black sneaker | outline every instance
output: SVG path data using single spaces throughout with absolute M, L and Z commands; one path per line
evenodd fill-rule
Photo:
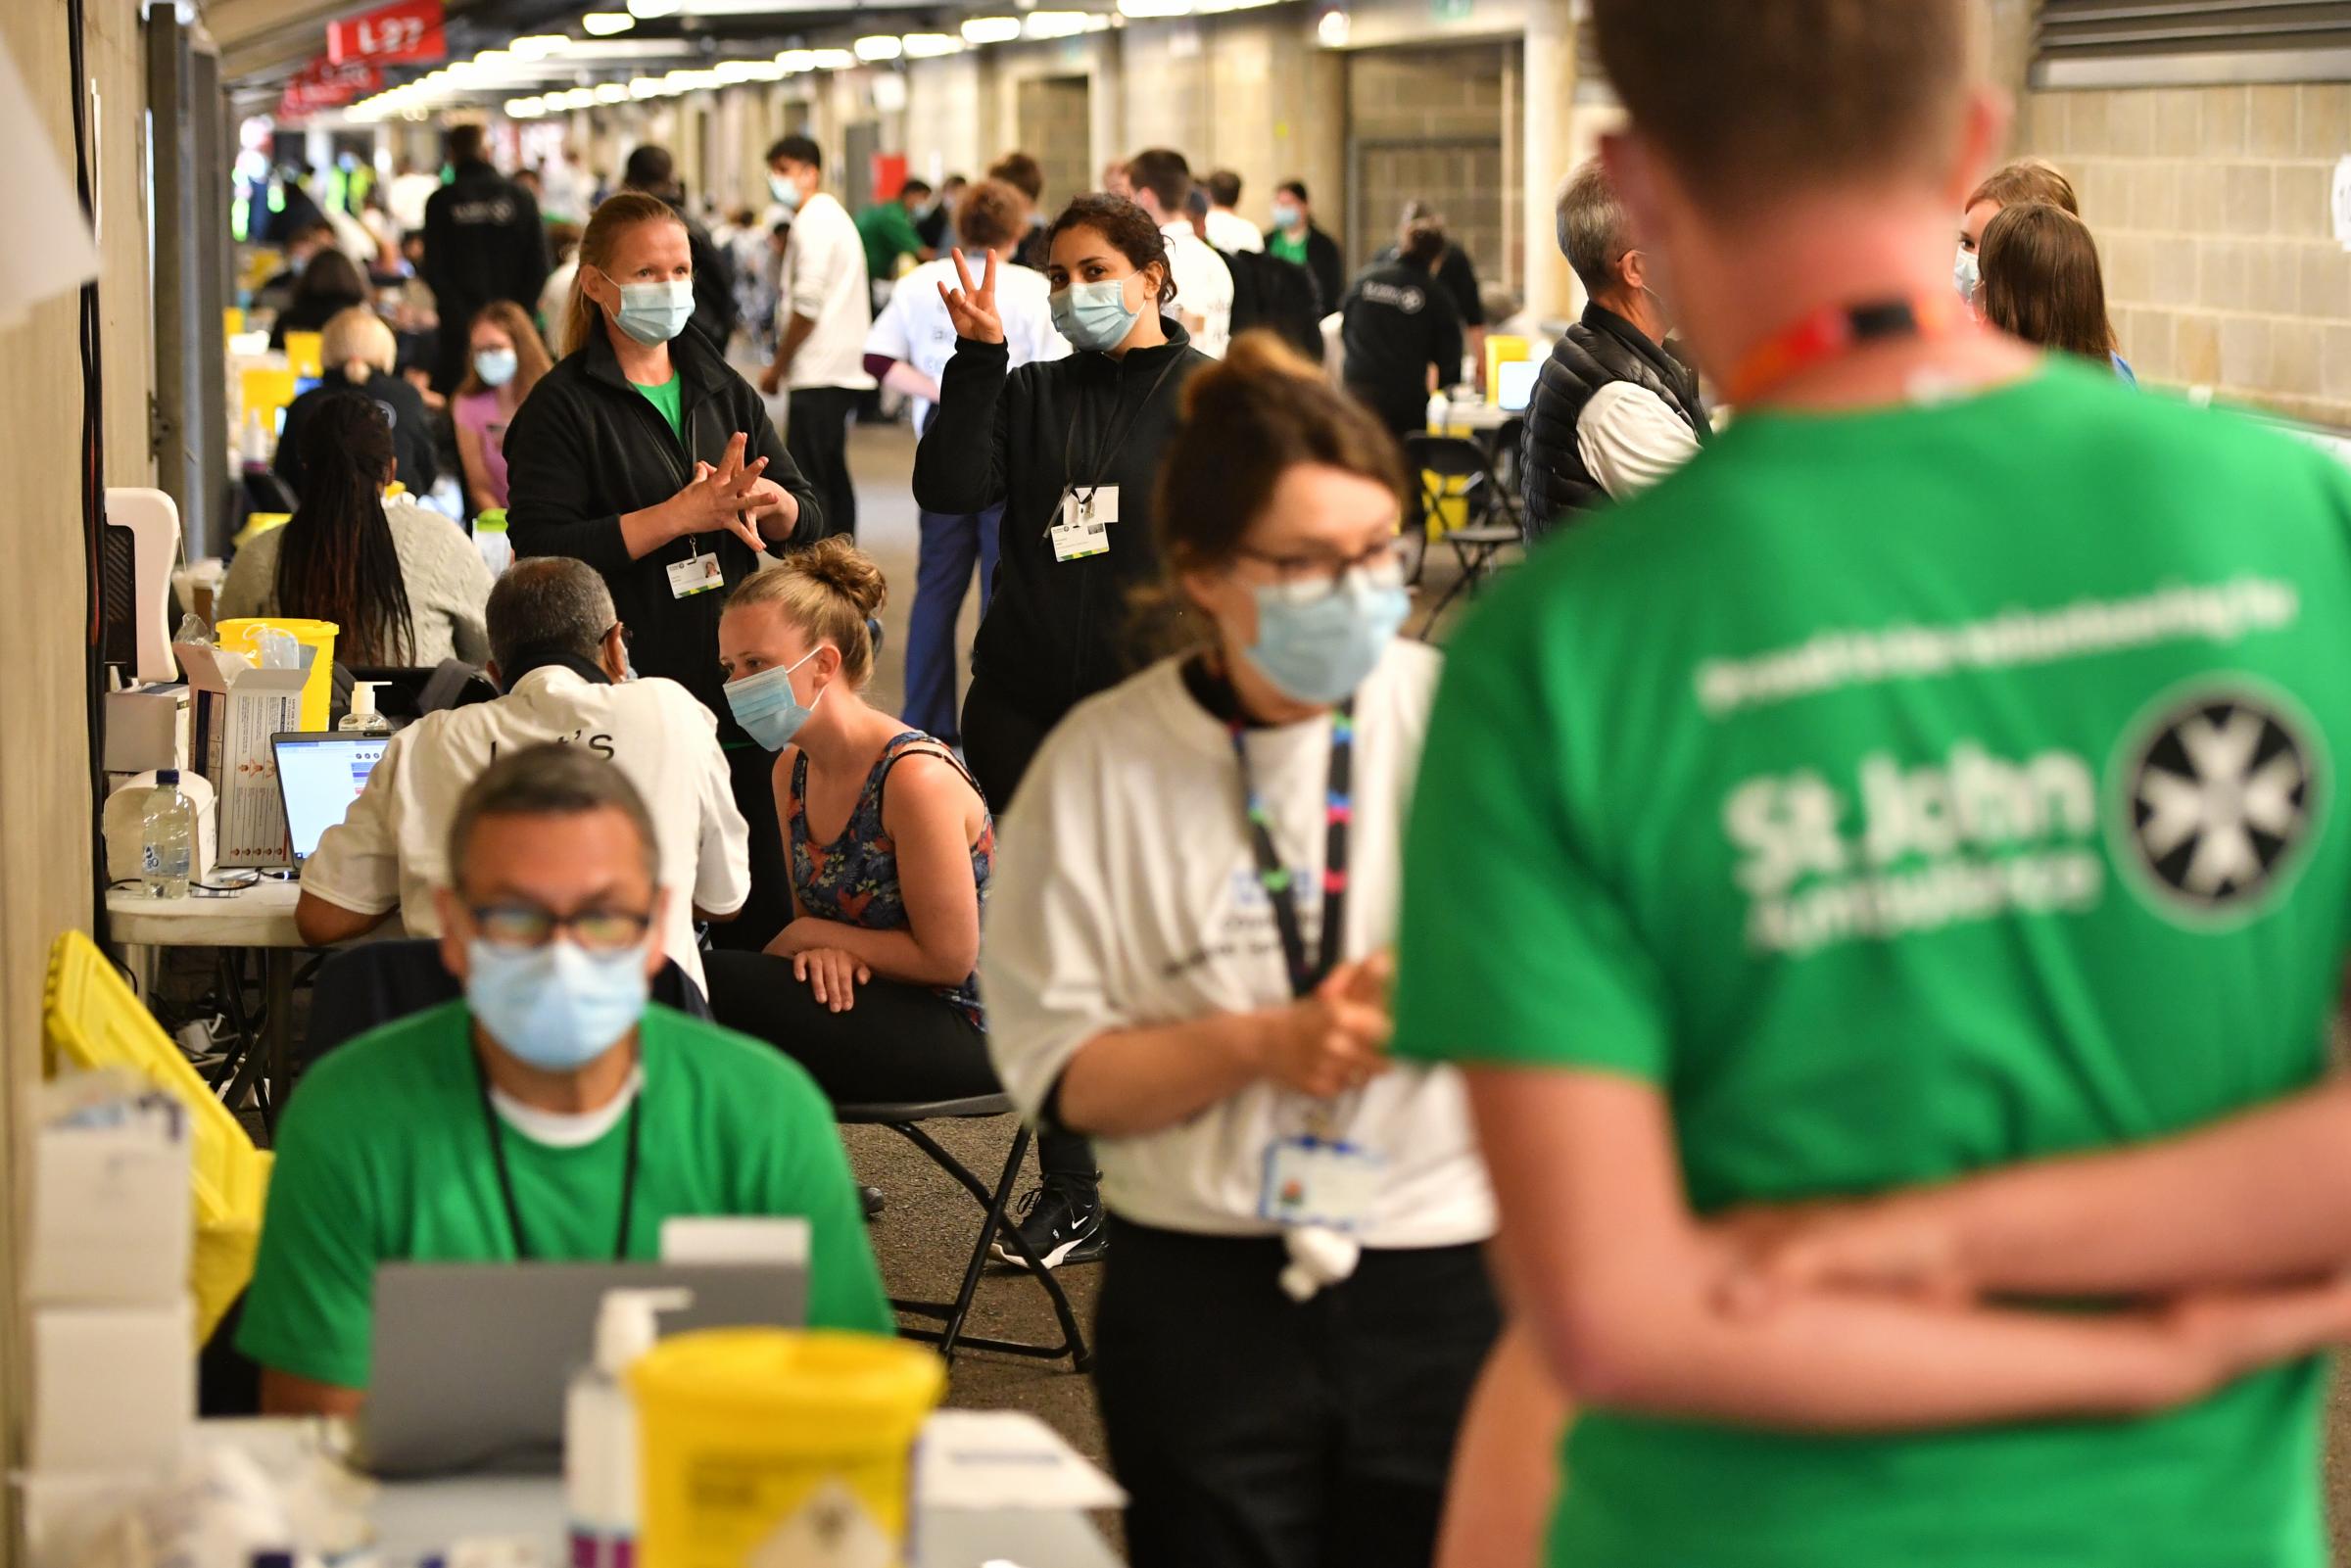
M 1089 1186 L 1081 1190 L 1067 1182 L 1049 1178 L 1017 1200 L 1011 1220 L 1045 1269 L 1100 1260 L 1108 1246 L 1103 1212 L 1096 1190 Z M 1001 1238 L 993 1244 L 994 1257 L 1014 1267 L 1026 1268 L 1030 1265 L 1020 1250 Z

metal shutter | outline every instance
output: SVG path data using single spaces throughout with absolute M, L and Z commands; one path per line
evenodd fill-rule
M 2043 0 L 2038 29 L 2034 86 L 2055 88 L 2351 79 L 2351 4 L 2341 0 Z

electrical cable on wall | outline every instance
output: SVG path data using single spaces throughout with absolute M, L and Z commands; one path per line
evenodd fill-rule
M 79 350 L 83 392 L 80 469 L 86 580 L 85 713 L 91 803 L 90 832 L 93 875 L 92 934 L 102 950 L 111 951 L 106 900 L 109 882 L 102 828 L 105 789 L 104 730 L 106 668 L 103 655 L 104 598 L 102 553 L 106 514 L 103 452 L 104 442 L 100 302 L 96 275 L 79 288 Z M 95 222 L 95 199 L 87 91 L 86 0 L 66 0 L 76 188 L 84 218 Z

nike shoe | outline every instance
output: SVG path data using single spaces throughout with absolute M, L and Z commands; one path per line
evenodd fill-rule
M 1015 1212 L 1011 1221 L 1046 1269 L 1100 1260 L 1108 1248 L 1104 1216 L 1097 1190 L 1049 1177 L 1016 1201 Z M 1019 1249 L 1000 1237 L 992 1246 L 995 1258 L 1018 1268 L 1030 1266 Z

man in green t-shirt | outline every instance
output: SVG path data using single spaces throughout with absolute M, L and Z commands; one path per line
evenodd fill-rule
M 650 978 L 663 966 L 656 839 L 644 803 L 621 770 L 583 747 L 541 745 L 510 753 L 484 772 L 456 807 L 449 844 L 458 885 L 440 892 L 443 957 L 467 996 L 378 1029 L 337 1050 L 308 1074 L 279 1127 L 271 1191 L 237 1345 L 264 1367 L 263 1407 L 272 1413 L 351 1414 L 361 1404 L 369 1366 L 374 1273 L 385 1261 L 657 1260 L 663 1221 L 675 1215 L 801 1215 L 811 1224 L 810 1324 L 888 1335 L 895 1328 L 867 1239 L 856 1189 L 828 1105 L 806 1073 L 771 1049 L 647 1001 Z
M 1971 81 L 1967 0 L 1595 0 L 1598 47 L 1631 119 L 1603 155 L 1699 359 L 1740 411 L 1723 441 L 1651 492 L 1554 540 L 1490 595 L 1452 644 L 1410 828 L 1395 1023 L 1401 1056 L 1463 1064 L 1504 1219 L 1496 1259 L 1516 1316 L 1462 1442 L 1488 1461 L 1561 1425 L 1518 1366 L 1546 1366 L 1575 1407 L 1545 1562 L 1613 1568 L 2317 1568 L 2323 1561 L 2317 1349 L 2350 1331 L 2351 1095 L 2318 1088 L 2351 917 L 2351 853 L 2332 758 L 2351 749 L 2351 477 L 2330 457 L 2229 416 L 2124 390 L 2104 364 L 2041 358 L 1958 317 L 1945 273 L 1953 214 L 2005 130 L 2004 105 Z M 1464 1535 L 1527 1517 L 1526 1498 L 1491 1495 L 1510 1464 L 1464 1462 L 1450 1517 Z M 1939 1188 L 1820 1217 L 1767 1207 Z
M 936 253 L 925 245 L 917 229 L 914 215 L 929 200 L 933 189 L 922 179 L 908 179 L 894 198 L 871 206 L 854 220 L 865 251 L 869 281 L 877 289 L 893 281 L 900 257 L 913 257 L 920 261 L 930 261 Z

